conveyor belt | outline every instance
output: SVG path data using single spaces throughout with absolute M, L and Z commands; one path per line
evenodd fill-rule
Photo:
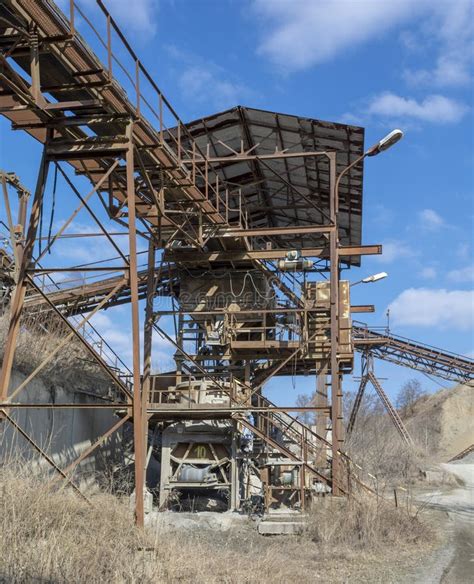
M 175 144 L 169 131 L 163 128 L 165 116 L 170 126 L 178 125 L 185 132 L 185 126 L 137 60 L 136 67 L 142 83 L 149 82 L 148 93 L 137 85 L 135 97 L 130 97 L 105 68 L 79 34 L 71 34 L 71 25 L 52 1 L 8 0 L 0 4 L 0 35 L 2 47 L 9 52 L 17 67 L 13 68 L 10 61 L 1 56 L 0 93 L 0 112 L 13 123 L 14 128 L 24 130 L 41 142 L 45 142 L 47 133 L 45 123 L 62 120 L 61 135 L 55 135 L 49 150 L 49 156 L 68 161 L 78 173 L 86 173 L 93 184 L 97 184 L 110 166 L 110 155 L 112 151 L 118 155 L 126 149 L 124 120 L 134 119 L 132 130 L 133 143 L 141 149 L 144 167 L 163 169 L 167 187 L 165 196 L 170 207 L 177 200 L 199 205 L 204 220 L 212 224 L 223 224 L 224 220 L 212 202 L 197 186 L 197 179 L 190 183 L 190 171 L 181 164 L 179 147 Z M 47 101 L 34 100 L 28 81 L 30 73 L 30 55 L 26 39 L 33 29 L 37 35 L 41 53 L 41 86 Z M 135 170 L 137 178 L 136 183 L 143 186 L 136 189 L 138 216 L 150 224 L 157 224 L 156 202 L 151 196 L 149 186 L 137 165 Z M 124 204 L 125 175 L 119 167 L 116 172 L 117 186 L 112 192 L 118 204 Z M 157 115 L 156 109 L 152 111 L 149 103 L 151 91 L 155 94 L 153 108 L 159 108 L 162 125 L 156 129 L 149 120 Z M 81 128 L 80 118 L 94 114 L 95 123 L 85 122 Z M 84 129 L 85 124 L 94 130 L 95 135 L 93 141 Z M 150 114 L 148 119 L 140 114 L 140 107 Z M 74 113 L 77 124 L 67 117 L 69 112 Z
M 106 295 L 110 293 L 122 278 L 122 276 L 108 278 L 88 284 L 59 289 L 48 293 L 48 297 L 63 313 L 67 315 L 88 313 L 96 307 Z M 173 269 L 165 267 L 162 271 L 161 277 L 156 289 L 156 295 L 169 295 L 169 289 L 172 283 Z M 130 302 L 130 286 L 125 286 L 114 296 L 107 303 L 104 308 L 109 308 Z M 37 308 L 47 304 L 44 299 L 38 294 L 33 293 L 25 298 L 25 309 L 33 307 Z M 147 271 L 142 269 L 138 274 L 139 299 L 144 299 L 146 295 Z
M 474 381 L 474 361 L 466 357 L 389 333 L 378 332 L 356 322 L 353 326 L 353 335 L 355 347 L 359 352 L 368 352 L 380 359 L 413 369 L 451 381 L 463 383 Z

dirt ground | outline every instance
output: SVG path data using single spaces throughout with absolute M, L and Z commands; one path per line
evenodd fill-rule
M 466 584 L 474 581 L 474 462 L 470 461 L 439 465 L 440 473 L 449 473 L 457 477 L 459 484 L 453 487 L 451 482 L 439 488 L 429 490 L 425 488 L 415 498 L 425 519 L 435 524 L 440 535 L 439 539 L 431 544 L 409 545 L 398 544 L 393 549 L 356 551 L 349 548 L 334 561 L 334 556 L 326 551 L 319 551 L 299 537 L 265 537 L 258 535 L 254 523 L 240 516 L 236 519 L 234 514 L 189 514 L 179 514 L 179 522 L 175 514 L 158 514 L 149 520 L 161 533 L 182 531 L 205 547 L 212 545 L 217 552 L 224 550 L 240 553 L 246 549 L 249 561 L 255 552 L 275 558 L 275 572 L 270 581 L 274 584 L 286 581 L 290 573 L 302 584 L 324 581 L 329 583 L 384 584 Z M 280 566 L 276 558 L 286 557 L 284 565 Z M 267 582 L 261 573 L 255 581 Z
M 455 475 L 460 481 L 459 486 L 452 488 L 444 488 L 426 492 L 418 496 L 418 501 L 436 512 L 440 528 L 444 531 L 445 543 L 431 554 L 421 566 L 419 570 L 413 574 L 413 579 L 405 581 L 417 584 L 466 584 L 474 581 L 474 462 L 460 461 L 456 463 L 440 465 L 441 470 Z

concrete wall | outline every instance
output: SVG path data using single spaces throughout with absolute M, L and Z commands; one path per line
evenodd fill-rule
M 62 469 L 74 460 L 100 436 L 118 421 L 112 410 L 70 409 L 19 409 L 8 412 L 15 420 L 31 437 L 38 445 L 46 451 Z M 103 403 L 103 401 L 75 390 L 76 383 L 64 387 L 48 383 L 47 379 L 36 378 L 29 383 L 27 387 L 20 392 L 15 400 L 20 403 Z M 105 465 L 112 466 L 113 462 L 122 463 L 121 430 L 112 435 L 106 442 L 83 461 L 78 467 L 76 473 L 80 480 L 89 482 Z M 38 455 L 23 437 L 6 421 L 0 421 L 0 458 L 4 461 L 12 457 L 21 456 L 31 460 L 33 469 L 38 463 L 42 469 L 50 466 L 44 461 L 39 461 Z M 26 376 L 14 370 L 10 388 L 15 389 Z M 77 386 L 81 384 L 81 379 L 77 378 Z

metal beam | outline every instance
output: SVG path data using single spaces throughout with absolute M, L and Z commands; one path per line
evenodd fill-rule
M 164 252 L 164 260 L 180 263 L 225 262 L 255 260 L 275 260 L 285 258 L 289 249 L 278 249 L 274 250 L 258 250 L 236 251 L 219 251 L 213 252 L 187 251 L 180 252 L 168 250 Z M 341 246 L 339 249 L 339 255 L 341 258 L 353 256 L 368 255 L 380 255 L 382 252 L 382 245 L 367 245 L 363 246 Z M 322 247 L 318 248 L 304 248 L 300 249 L 301 257 L 309 257 L 330 258 L 330 252 L 329 247 Z

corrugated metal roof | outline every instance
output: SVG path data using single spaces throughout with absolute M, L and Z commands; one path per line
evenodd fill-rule
M 338 173 L 363 152 L 364 142 L 364 129 L 359 127 L 238 106 L 231 109 L 191 122 L 187 126 L 201 150 L 205 152 L 208 144 L 210 157 L 224 157 L 232 154 L 229 148 L 239 152 L 253 148 L 251 153 L 259 156 L 273 154 L 276 149 L 291 152 L 336 151 Z M 248 212 L 249 227 L 262 227 L 322 224 L 329 213 L 329 164 L 327 157 L 290 158 L 292 159 L 240 161 L 214 163 L 214 167 L 222 180 L 236 188 L 241 188 L 244 205 Z M 345 176 L 340 186 L 340 237 L 342 245 L 361 245 L 361 234 L 363 169 L 361 164 Z M 301 235 L 276 238 L 282 246 L 310 247 L 321 243 L 321 235 Z M 233 204 L 237 206 L 239 202 L 235 196 Z M 310 205 L 305 198 L 310 200 L 315 206 Z M 354 258 L 353 263 L 358 263 L 358 258 Z

